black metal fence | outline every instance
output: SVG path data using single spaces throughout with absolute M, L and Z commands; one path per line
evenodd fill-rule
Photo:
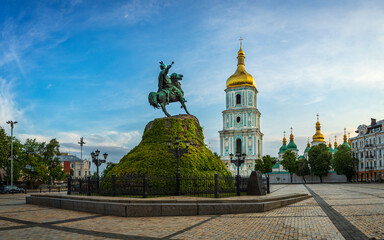
M 68 178 L 68 194 L 74 193 L 91 195 L 95 194 L 99 195 L 137 197 L 142 198 L 162 196 L 171 196 L 178 195 L 177 186 L 177 180 L 176 176 L 168 176 L 150 175 L 144 174 L 140 175 L 134 174 L 126 174 L 121 176 L 101 177 L 100 180 L 91 177 L 79 179 L 74 179 Z M 248 177 L 243 177 L 225 176 L 214 174 L 215 175 L 193 176 L 180 176 L 180 195 L 188 196 L 211 197 L 217 198 L 240 195 L 247 191 L 247 187 Z M 237 179 L 239 179 L 239 192 L 237 189 Z

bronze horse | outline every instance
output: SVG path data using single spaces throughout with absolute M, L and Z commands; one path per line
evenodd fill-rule
M 181 80 L 182 80 L 183 75 L 182 74 L 172 73 L 170 76 L 171 81 L 173 86 L 165 90 L 162 90 L 156 93 L 157 92 L 150 92 L 148 98 L 150 105 L 157 109 L 161 107 L 166 116 L 171 117 L 171 115 L 167 112 L 166 107 L 170 102 L 180 102 L 181 104 L 181 108 L 184 108 L 187 114 L 190 115 L 190 114 L 187 109 L 185 104 L 186 100 L 184 98 L 184 93 L 179 82 Z M 167 96 L 167 91 L 168 93 L 169 96 Z

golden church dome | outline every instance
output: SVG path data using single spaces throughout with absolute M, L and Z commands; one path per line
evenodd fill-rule
M 317 115 L 316 129 L 316 133 L 313 136 L 313 142 L 321 142 L 325 143 L 324 136 L 321 132 L 321 130 L 320 132 L 321 127 L 318 117 L 318 113 Z
M 241 45 L 240 43 L 240 49 L 238 52 L 238 58 L 237 56 L 238 61 L 237 68 L 236 72 L 227 79 L 226 86 L 228 88 L 232 87 L 245 86 L 252 86 L 256 88 L 256 85 L 252 75 L 246 72 L 244 63 L 245 55 Z

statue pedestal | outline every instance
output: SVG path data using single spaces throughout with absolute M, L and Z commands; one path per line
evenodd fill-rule
M 140 174 L 144 173 L 156 175 L 170 175 L 174 176 L 176 172 L 176 158 L 173 154 L 168 152 L 168 148 L 166 141 L 170 140 L 173 142 L 176 137 L 180 137 L 180 148 L 186 148 L 184 141 L 189 140 L 190 144 L 188 149 L 188 153 L 184 154 L 180 159 L 180 171 L 181 175 L 189 175 L 212 174 L 216 173 L 224 175 L 230 175 L 222 161 L 209 150 L 204 143 L 203 130 L 199 123 L 199 121 L 195 116 L 189 115 L 177 115 L 175 116 L 155 119 L 146 125 L 141 142 L 126 155 L 122 158 L 118 164 L 111 170 L 111 174 L 137 173 Z

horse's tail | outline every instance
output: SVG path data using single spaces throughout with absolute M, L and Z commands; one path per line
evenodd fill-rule
M 155 92 L 150 92 L 149 96 L 148 97 L 148 98 L 150 105 L 154 107 L 154 108 L 158 108 L 160 107 L 157 101 L 157 93 Z

